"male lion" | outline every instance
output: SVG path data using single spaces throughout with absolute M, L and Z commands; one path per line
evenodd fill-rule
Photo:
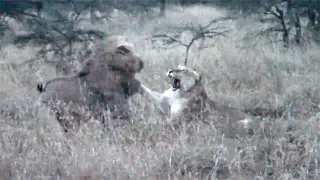
M 156 92 L 150 89 L 146 85 L 141 84 L 141 88 L 163 109 L 167 109 L 165 113 L 169 116 L 168 123 L 175 123 L 178 119 L 183 117 L 187 120 L 188 119 L 201 118 L 205 118 L 203 113 L 206 111 L 208 112 L 215 111 L 224 119 L 228 119 L 228 120 L 242 123 L 247 124 L 250 120 L 244 112 L 237 108 L 222 105 L 214 101 L 209 98 L 201 81 L 201 75 L 194 70 L 188 67 L 180 65 L 176 68 L 168 71 L 167 75 L 172 81 L 173 85 L 169 89 L 162 93 Z M 187 82 L 181 79 L 187 76 L 190 77 L 194 80 L 187 88 Z
M 129 118 L 129 111 L 128 98 L 139 91 L 140 87 L 140 82 L 134 78 L 135 73 L 139 73 L 143 68 L 144 64 L 137 54 L 134 53 L 130 44 L 123 44 L 117 45 L 110 43 L 104 52 L 97 55 L 93 58 L 85 62 L 81 70 L 74 76 L 58 78 L 53 79 L 43 84 L 38 84 L 37 88 L 41 95 L 41 101 L 49 106 L 56 113 L 57 119 L 66 133 L 70 129 L 78 126 L 85 118 L 86 113 L 82 112 L 89 112 L 88 118 L 95 116 L 97 119 L 103 117 L 103 110 L 109 109 L 113 118 Z M 101 118 L 103 125 L 104 123 L 104 118 Z M 69 118 L 67 114 L 71 115 Z

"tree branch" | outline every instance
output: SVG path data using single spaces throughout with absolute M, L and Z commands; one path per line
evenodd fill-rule
M 218 27 L 212 28 L 210 29 L 211 26 L 219 22 L 235 19 L 235 17 L 222 17 L 217 19 L 211 20 L 208 24 L 204 25 L 205 26 L 200 25 L 197 27 L 192 24 L 190 24 L 185 27 L 181 28 L 177 28 L 178 31 L 176 33 L 177 36 L 180 36 L 181 33 L 185 31 L 190 31 L 193 36 L 188 43 L 184 43 L 180 40 L 171 36 L 164 34 L 160 34 L 154 35 L 146 39 L 162 38 L 167 39 L 170 41 L 166 44 L 177 43 L 180 45 L 184 46 L 186 51 L 185 54 L 184 64 L 187 65 L 188 61 L 189 51 L 191 47 L 194 43 L 196 41 L 199 39 L 204 39 L 209 38 L 211 39 L 218 36 L 226 36 L 228 32 L 230 32 L 229 28 L 223 27 Z

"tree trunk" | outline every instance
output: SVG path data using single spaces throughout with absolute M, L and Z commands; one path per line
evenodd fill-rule
M 296 14 L 295 26 L 296 30 L 296 41 L 299 45 L 301 41 L 301 29 L 300 16 L 299 18 L 298 14 Z
M 165 8 L 166 0 L 160 0 L 160 4 L 161 2 L 160 7 L 160 16 L 164 16 L 165 14 Z

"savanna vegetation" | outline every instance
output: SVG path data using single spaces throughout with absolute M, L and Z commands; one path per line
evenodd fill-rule
M 27 0 L 23 2 L 4 0 L 0 2 L 0 74 L 0 179 L 247 179 L 320 179 L 320 132 L 320 101 L 319 0 L 277 1 L 203 1 L 189 0 L 183 1 L 173 0 L 101 1 L 97 0 L 39 1 Z M 197 121 L 186 124 L 175 132 L 163 125 L 163 118 L 154 105 L 139 93 L 130 99 L 132 118 L 107 131 L 97 122 L 93 121 L 82 126 L 74 136 L 66 136 L 50 111 L 38 101 L 39 95 L 35 88 L 38 82 L 75 72 L 81 63 L 93 55 L 97 49 L 95 42 L 110 36 L 123 36 L 133 43 L 135 51 L 144 59 L 145 67 L 137 76 L 155 90 L 162 91 L 170 86 L 166 76 L 166 71 L 180 64 L 186 64 L 202 73 L 206 90 L 210 98 L 225 104 L 250 109 L 262 108 L 279 112 L 280 116 L 267 116 L 255 117 L 250 134 L 242 133 L 237 126 L 226 121 L 217 121 L 214 115 L 206 123 Z

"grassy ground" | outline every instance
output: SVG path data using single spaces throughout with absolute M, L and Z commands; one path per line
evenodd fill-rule
M 198 49 L 199 41 L 191 48 L 188 65 L 203 73 L 206 90 L 211 98 L 224 103 L 230 103 L 234 106 L 280 108 L 292 104 L 283 118 L 276 119 L 268 118 L 255 118 L 254 135 L 248 136 L 238 134 L 235 127 L 225 122 L 216 122 L 214 116 L 209 118 L 213 120 L 209 125 L 194 121 L 175 132 L 163 126 L 161 116 L 157 114 L 155 109 L 144 97 L 137 95 L 131 100 L 133 119 L 109 133 L 104 132 L 99 124 L 93 122 L 83 126 L 78 134 L 66 139 L 57 123 L 45 107 L 39 107 L 35 86 L 38 81 L 46 80 L 58 76 L 54 70 L 42 64 L 36 64 L 32 66 L 18 65 L 34 57 L 35 47 L 29 46 L 19 49 L 10 44 L 1 50 L 1 79 L 0 96 L 1 100 L 0 135 L 0 179 L 89 179 L 163 179 L 320 179 L 319 131 L 320 77 L 319 69 L 320 59 L 319 46 L 307 42 L 300 47 L 293 46 L 285 50 L 280 43 L 270 44 L 267 37 L 243 40 L 247 32 L 258 30 L 261 26 L 252 16 L 224 23 L 231 31 L 227 37 L 219 37 L 204 41 L 209 47 L 200 51 Z M 142 14 L 137 17 L 132 17 L 119 12 L 114 14 L 114 25 L 97 24 L 93 26 L 110 34 L 127 36 L 146 63 L 145 69 L 138 75 L 152 88 L 161 91 L 168 87 L 165 75 L 166 70 L 183 63 L 185 52 L 184 47 L 178 46 L 164 48 L 159 41 L 145 39 L 155 33 L 172 33 L 174 28 L 183 27 L 185 23 L 204 24 L 217 17 L 226 15 L 227 11 L 218 8 L 193 6 L 186 8 L 170 7 L 165 18 L 157 18 L 151 14 Z M 188 42 L 191 36 L 185 33 L 182 40 Z M 15 67 L 9 66 L 8 63 L 17 63 Z

